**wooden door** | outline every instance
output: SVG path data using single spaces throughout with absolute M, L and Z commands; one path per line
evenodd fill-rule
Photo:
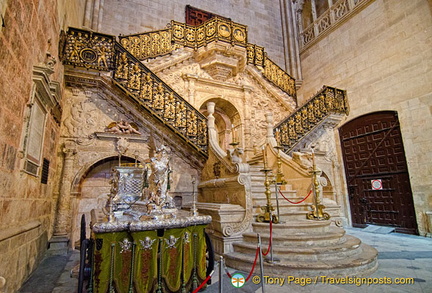
M 351 214 L 353 226 L 364 227 L 370 224 L 389 226 L 393 226 L 397 232 L 413 234 L 418 234 L 412 194 L 402 138 L 397 113 L 392 111 L 386 111 L 362 116 L 342 126 L 340 130 L 340 136 L 351 210 Z

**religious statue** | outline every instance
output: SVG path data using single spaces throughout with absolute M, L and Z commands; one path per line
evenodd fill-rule
M 171 197 L 167 194 L 169 183 L 171 170 L 169 165 L 170 157 L 171 159 L 170 149 L 162 145 L 156 149 L 155 156 L 151 158 L 151 172 L 149 186 L 151 195 L 148 202 L 156 205 L 156 207 L 161 207 L 166 206 L 169 208 L 173 208 L 173 201 Z

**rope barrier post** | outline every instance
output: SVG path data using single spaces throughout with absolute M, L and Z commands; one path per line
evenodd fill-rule
M 273 243 L 271 243 L 270 248 L 270 262 L 273 263 L 274 263 L 273 250 Z M 271 238 L 271 242 L 273 242 L 272 239 L 272 234 L 270 234 L 269 242 Z M 271 215 L 271 224 L 273 220 L 273 215 Z M 278 217 L 279 219 L 279 214 Z
M 262 293 L 265 293 L 264 282 L 264 277 L 263 260 L 262 253 L 261 242 L 261 238 L 259 232 L 258 235 L 258 242 L 259 252 L 260 270 L 261 283 L 262 289 Z
M 223 269 L 224 265 L 223 260 L 223 256 L 220 256 L 219 273 L 219 293 L 220 293 L 224 292 L 222 291 L 223 285 Z
M 268 247 L 266 252 L 265 253 L 261 253 L 265 256 L 265 260 L 266 262 L 274 264 L 276 262 L 280 262 L 280 259 L 279 259 L 274 256 L 273 249 L 273 237 L 272 228 L 273 220 L 273 216 L 271 213 L 270 218 L 270 224 L 269 243 L 269 247 Z M 270 254 L 270 256 L 267 255 Z
M 278 195 L 278 191 L 279 191 L 277 182 L 275 179 L 275 195 L 276 199 L 277 215 L 277 219 L 279 223 L 281 223 L 280 212 L 279 204 Z

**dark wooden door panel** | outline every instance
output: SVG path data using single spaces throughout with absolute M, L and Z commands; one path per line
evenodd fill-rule
M 413 234 L 417 234 L 417 227 L 411 189 L 401 134 L 396 113 L 389 111 L 362 116 L 344 125 L 340 130 L 340 135 L 346 174 L 353 225 L 361 227 L 370 224 L 392 226 L 396 227 L 396 231 Z M 382 188 L 377 190 L 372 185 L 372 180 L 379 181 Z

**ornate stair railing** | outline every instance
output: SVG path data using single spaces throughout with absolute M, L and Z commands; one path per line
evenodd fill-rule
M 113 78 L 119 87 L 126 91 L 141 107 L 152 114 L 200 152 L 207 157 L 208 136 L 206 118 L 197 110 L 153 73 L 135 57 L 118 43 L 113 36 L 96 33 L 74 28 L 70 28 L 67 33 L 62 35 L 60 45 L 60 57 L 65 64 L 103 71 L 113 71 Z
M 262 73 L 265 78 L 285 92 L 290 96 L 296 99 L 296 94 L 295 79 L 288 74 L 275 63 L 270 59 L 268 58 L 266 52 L 265 54 L 264 48 L 253 44 L 248 44 L 247 49 L 247 62 L 256 66 L 262 69 Z
M 122 46 L 138 59 L 142 61 L 147 59 L 165 55 L 170 53 L 181 46 L 173 42 L 171 29 L 166 29 L 144 33 L 125 36 L 119 36 L 119 41 Z
M 349 108 L 347 100 L 346 91 L 328 86 L 324 86 L 315 96 L 284 120 L 274 127 L 274 133 L 276 140 L 285 153 L 289 153 L 299 142 L 299 141 L 314 129 L 327 118 L 330 114 L 341 114 L 348 115 L 349 111 Z
M 260 68 L 264 77 L 273 84 L 285 92 L 296 100 L 296 94 L 295 79 L 288 74 L 269 58 L 262 47 L 247 42 L 247 26 L 234 22 L 224 18 L 215 17 L 198 26 L 193 26 L 183 23 L 172 21 L 167 29 L 119 37 L 121 45 L 125 48 L 141 61 L 151 58 L 165 55 L 181 47 L 187 47 L 197 49 L 215 41 L 220 41 L 247 48 L 247 63 L 256 66 Z

